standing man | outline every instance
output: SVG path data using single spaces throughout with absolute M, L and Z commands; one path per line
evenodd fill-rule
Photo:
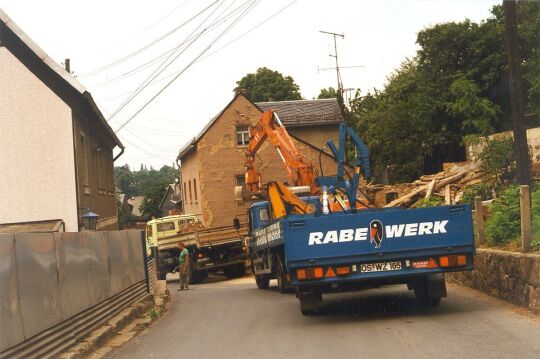
M 180 287 L 177 291 L 184 290 L 188 290 L 189 276 L 190 264 L 189 251 L 185 247 L 184 243 L 180 242 L 178 246 L 180 252 L 179 259 L 179 271 Z

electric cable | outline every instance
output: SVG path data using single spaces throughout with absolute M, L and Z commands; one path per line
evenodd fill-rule
M 179 77 L 189 68 L 220 39 L 233 27 L 248 13 L 257 5 L 259 1 L 255 1 L 252 5 L 245 10 L 223 31 L 201 52 L 185 67 L 170 81 L 161 89 L 149 100 L 138 110 L 123 123 L 115 132 L 118 132 L 150 104 L 154 100 L 162 93 Z
M 81 77 L 86 77 L 103 71 L 119 64 L 140 53 L 164 39 L 172 34 L 195 19 L 220 0 L 216 0 L 204 8 L 187 20 L 170 31 L 140 48 L 119 59 L 90 71 L 79 75 Z
M 179 48 L 176 46 L 168 50 L 156 57 L 144 63 L 139 65 L 132 69 L 117 76 L 89 86 L 90 90 L 111 84 L 129 77 L 143 70 L 156 63 L 161 59 L 172 52 L 176 51 Z M 223 18 L 216 21 L 209 26 L 208 30 L 219 25 L 222 22 L 227 20 L 248 3 L 247 1 L 241 5 L 234 10 L 229 13 Z M 119 95 L 114 97 L 119 97 L 132 92 L 130 92 Z M 228 9 L 234 2 L 233 2 L 226 8 Z
M 217 49 L 213 52 L 199 59 L 199 62 L 218 52 L 222 50 L 226 47 L 231 45 L 242 37 L 246 35 L 257 28 L 264 23 L 268 21 L 275 16 L 290 6 L 294 3 L 298 1 L 299 0 L 293 0 L 293 1 L 282 8 L 272 15 L 238 37 L 232 40 L 223 46 Z M 178 73 L 174 73 L 167 75 L 158 80 L 154 81 L 150 86 L 164 81 L 176 75 Z
M 158 76 L 169 66 L 192 45 L 203 34 L 206 29 L 200 32 L 190 43 L 167 64 L 164 67 L 164 65 L 187 40 L 209 19 L 222 4 L 223 4 L 224 0 L 220 0 L 223 1 L 197 26 L 185 40 L 181 42 L 171 54 L 164 60 L 162 62 L 139 86 L 108 118 L 107 121 L 110 121 L 117 114 L 139 94 Z

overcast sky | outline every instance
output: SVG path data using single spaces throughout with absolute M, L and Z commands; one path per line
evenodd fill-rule
M 321 88 L 336 86 L 335 71 L 322 69 L 333 67 L 333 37 L 321 34 L 319 30 L 346 34 L 345 38 L 337 40 L 340 66 L 358 66 L 342 70 L 344 88 L 383 89 L 387 77 L 405 58 L 414 56 L 417 48 L 415 42 L 418 31 L 436 23 L 469 19 L 479 21 L 488 17 L 490 8 L 501 1 L 483 0 L 456 1 L 432 0 L 341 1 L 287 0 L 170 0 L 141 1 L 114 0 L 0 0 L 0 7 L 50 56 L 59 63 L 70 57 L 72 71 L 90 92 L 106 117 L 111 116 L 136 89 L 158 68 L 176 58 L 158 77 L 110 120 L 111 127 L 116 130 L 138 111 L 159 91 L 185 69 L 172 84 L 117 133 L 126 147 L 124 155 L 118 159 L 116 165 L 127 163 L 135 169 L 143 163 L 158 169 L 164 164 L 172 165 L 180 148 L 200 131 L 209 120 L 231 100 L 236 80 L 264 65 L 294 78 L 304 98 L 309 99 L 317 96 Z M 201 54 L 199 60 L 188 66 Z

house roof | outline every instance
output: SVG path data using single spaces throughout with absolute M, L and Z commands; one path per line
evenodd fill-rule
M 253 103 L 256 108 L 263 112 L 269 109 L 275 109 L 280 119 L 285 126 L 290 127 L 304 127 L 320 125 L 327 125 L 338 124 L 344 121 L 337 99 L 333 98 L 331 99 L 309 100 L 279 101 Z M 191 151 L 208 130 L 229 106 L 235 101 L 237 97 L 242 96 L 251 102 L 243 93 L 237 93 L 231 101 L 214 117 L 208 122 L 201 132 L 180 149 L 177 159 L 180 159 Z
M 169 202 L 171 202 L 176 205 L 182 201 L 179 195 L 174 196 L 174 188 L 175 184 L 169 184 L 167 187 L 166 191 L 160 203 L 159 208 L 162 208 L 166 199 L 171 191 L 173 191 L 173 195 Z
M 287 127 L 303 127 L 321 125 L 339 124 L 344 121 L 339 104 L 336 98 L 331 99 L 309 100 L 282 101 L 264 102 L 259 102 L 255 104 L 263 111 L 271 109 L 275 109 L 282 123 Z
M 115 145 L 123 149 L 123 145 L 112 129 L 108 124 L 103 115 L 95 103 L 91 95 L 80 82 L 52 59 L 27 35 L 16 25 L 2 9 L 0 9 L 0 43 L 5 46 L 31 71 L 39 78 L 50 87 L 53 86 L 53 92 L 59 86 L 71 93 L 66 96 L 75 101 L 68 105 L 77 104 L 84 106 L 88 113 L 92 114 L 97 118 L 96 125 L 100 129 L 105 131 Z M 72 92 L 76 96 L 70 96 Z

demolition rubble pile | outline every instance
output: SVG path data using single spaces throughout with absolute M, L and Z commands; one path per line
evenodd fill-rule
M 420 201 L 427 200 L 435 196 L 443 198 L 446 204 L 453 204 L 459 202 L 463 195 L 466 188 L 479 183 L 483 182 L 483 174 L 476 169 L 471 171 L 465 171 L 449 172 L 443 171 L 436 174 L 422 176 L 417 180 L 412 183 L 400 184 L 394 186 L 386 185 L 368 185 L 368 192 L 371 196 L 377 207 L 400 207 L 404 208 L 413 207 Z M 389 201 L 388 194 L 392 194 L 398 197 Z

